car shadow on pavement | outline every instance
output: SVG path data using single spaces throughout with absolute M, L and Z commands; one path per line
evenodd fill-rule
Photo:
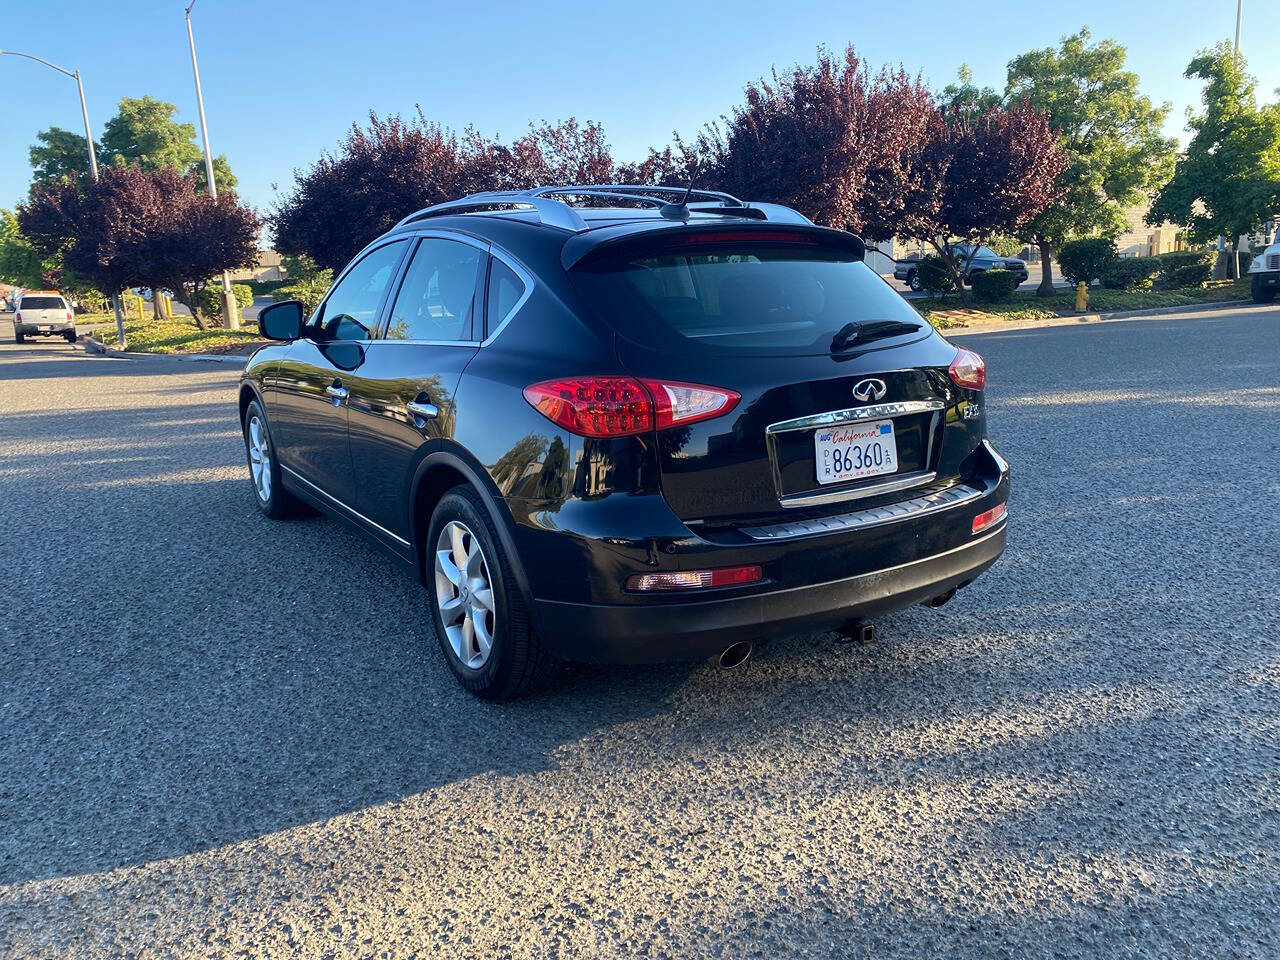
M 608 727 L 662 712 L 687 670 L 655 668 L 627 672 L 624 697 L 611 671 L 576 671 L 537 698 L 502 705 L 479 702 L 458 687 L 436 647 L 422 587 L 356 532 L 319 515 L 279 524 L 262 517 L 252 501 L 233 404 L 221 403 L 9 414 L 0 422 L 0 493 L 8 542 L 0 557 L 11 572 L 0 622 L 0 783 L 0 884 L 100 871 L 184 854 L 327 818 L 484 773 L 512 775 L 554 766 L 557 749 Z

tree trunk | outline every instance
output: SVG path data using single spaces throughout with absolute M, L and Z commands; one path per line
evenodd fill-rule
M 163 321 L 164 319 L 162 299 L 163 295 L 158 288 L 153 287 L 152 290 L 153 319 L 157 321 Z
M 1041 260 L 1042 278 L 1036 292 L 1038 296 L 1045 297 L 1054 295 L 1054 290 L 1052 274 L 1052 250 L 1048 241 L 1039 237 L 1036 242 L 1040 252 Z

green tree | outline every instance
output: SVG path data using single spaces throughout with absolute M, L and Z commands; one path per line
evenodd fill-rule
M 1234 243 L 1240 235 L 1250 234 L 1265 220 L 1280 211 L 1280 105 L 1257 106 L 1255 95 L 1256 81 L 1246 72 L 1244 60 L 1232 54 L 1231 47 L 1225 43 L 1199 53 L 1188 66 L 1184 76 L 1206 81 L 1202 97 L 1204 109 L 1199 116 L 1188 114 L 1188 130 L 1194 134 L 1183 155 L 1179 157 L 1173 177 L 1161 191 L 1147 217 L 1149 223 L 1169 221 L 1186 226 L 1191 240 L 1206 241 L 1218 235 L 1230 237 Z
M 139 98 L 122 98 L 116 114 L 106 124 L 101 144 L 96 148 L 102 165 L 126 166 L 135 163 L 147 171 L 173 169 L 182 174 L 194 173 L 198 190 L 205 191 L 206 176 L 202 151 L 195 141 L 195 127 L 189 123 L 178 123 L 174 118 L 178 108 L 173 104 L 145 96 Z M 29 149 L 34 183 L 41 183 L 71 175 L 89 173 L 87 144 L 84 137 L 58 127 L 52 127 L 37 134 L 38 143 Z M 237 182 L 224 155 L 214 157 L 214 179 L 219 192 L 233 190 Z
M 29 155 L 35 180 L 44 181 L 82 174 L 89 175 L 90 168 L 86 137 L 56 126 L 36 133 L 38 144 L 29 148 Z M 96 145 L 98 153 L 102 154 L 102 146 Z
M 147 96 L 139 98 L 121 98 L 116 115 L 106 123 L 103 138 L 103 146 L 112 163 L 123 166 L 134 161 L 147 171 L 172 168 L 185 173 L 202 160 L 201 150 L 194 141 L 195 129 L 191 123 L 178 123 L 172 118 L 178 109 L 175 105 Z
M 307 254 L 284 255 L 282 261 L 289 283 L 277 289 L 273 296 L 278 300 L 296 299 L 302 303 L 307 314 L 313 313 L 333 282 L 333 271 L 329 268 L 321 269 Z
M 942 89 L 938 99 L 939 105 L 950 115 L 981 116 L 988 108 L 1003 105 L 1003 97 L 991 87 L 978 88 L 973 82 L 972 72 L 968 64 L 962 64 L 957 72 L 957 80 Z
M 1016 57 L 1008 66 L 1006 96 L 1012 100 L 1025 100 L 1048 117 L 1068 155 L 1069 166 L 1060 179 L 1063 195 L 1030 223 L 1021 236 L 1039 246 L 1043 272 L 1038 294 L 1053 294 L 1051 265 L 1054 253 L 1068 237 L 1097 233 L 1113 237 L 1123 230 L 1126 209 L 1140 203 L 1167 181 L 1173 170 L 1176 144 L 1160 134 L 1170 105 L 1154 105 L 1138 92 L 1138 75 L 1124 69 L 1126 49 L 1109 38 L 1091 45 L 1087 27 L 1075 34 L 1063 38 L 1059 47 L 1032 51 Z
M 46 269 L 44 261 L 21 232 L 16 216 L 9 210 L 0 209 L 0 281 L 25 288 L 36 288 L 43 285 L 43 275 Z

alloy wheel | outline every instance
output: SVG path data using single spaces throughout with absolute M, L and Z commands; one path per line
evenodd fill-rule
M 250 418 L 247 431 L 247 443 L 252 481 L 257 495 L 262 503 L 269 503 L 271 495 L 271 448 L 266 426 L 260 417 L 255 414 Z
M 496 604 L 491 576 L 481 543 L 468 526 L 460 521 L 451 519 L 441 530 L 437 541 L 434 564 L 436 601 L 449 645 L 462 664 L 471 669 L 480 669 L 488 660 L 491 652 L 496 621 Z

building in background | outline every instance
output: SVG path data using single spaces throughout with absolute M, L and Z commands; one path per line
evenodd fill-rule
M 282 264 L 282 255 L 273 250 L 260 250 L 257 255 L 254 266 L 250 268 L 230 272 L 232 282 L 257 281 L 277 281 L 285 279 L 285 273 Z
M 1181 231 L 1178 227 L 1167 223 L 1156 226 L 1148 226 L 1143 219 L 1150 208 L 1150 202 L 1131 208 L 1126 215 L 1127 227 L 1116 239 L 1117 250 L 1122 257 L 1149 256 L 1172 252 L 1186 248 L 1186 244 L 1180 235 Z

